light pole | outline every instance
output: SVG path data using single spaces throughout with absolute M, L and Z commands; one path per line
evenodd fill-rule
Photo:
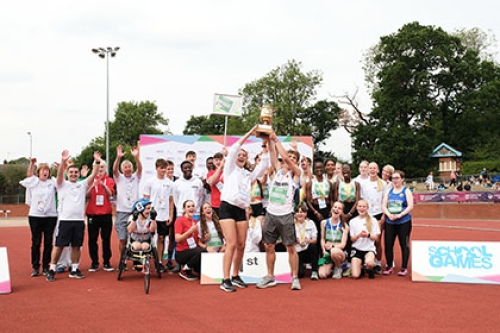
M 27 133 L 29 135 L 30 139 L 30 160 L 33 156 L 32 155 L 32 134 L 29 130 Z
M 106 152 L 107 170 L 109 175 L 109 164 L 110 160 L 109 149 L 109 57 L 115 57 L 120 47 L 109 47 L 105 48 L 101 47 L 92 49 L 92 52 L 96 54 L 101 58 L 106 58 L 106 67 L 107 89 L 107 93 L 106 100 L 107 98 L 106 117 Z

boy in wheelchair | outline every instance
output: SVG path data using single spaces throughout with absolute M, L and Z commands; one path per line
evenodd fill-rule
M 157 213 L 152 206 L 152 202 L 146 198 L 142 198 L 137 200 L 133 207 L 132 213 L 129 224 L 127 227 L 127 231 L 129 235 L 130 250 L 133 252 L 150 252 L 152 248 L 151 243 L 152 237 L 157 229 L 156 218 Z M 140 264 L 136 262 L 135 264 Z

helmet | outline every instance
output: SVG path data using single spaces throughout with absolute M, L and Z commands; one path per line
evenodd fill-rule
M 132 212 L 137 211 L 142 214 L 144 211 L 147 205 L 148 205 L 152 204 L 151 200 L 147 198 L 142 198 L 140 199 L 139 199 L 133 204 L 131 213 Z

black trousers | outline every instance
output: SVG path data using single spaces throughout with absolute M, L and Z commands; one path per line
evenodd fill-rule
M 42 269 L 48 269 L 50 265 L 54 231 L 57 221 L 57 217 L 39 217 L 29 216 L 29 222 L 31 233 L 31 264 L 33 269 L 40 270 L 40 252 L 43 237 L 43 246 Z
M 394 252 L 393 250 L 395 242 L 395 238 L 397 237 L 400 245 L 402 256 L 402 263 L 401 268 L 406 269 L 408 265 L 410 250 L 409 242 L 412 228 L 412 221 L 410 220 L 409 222 L 402 224 L 397 225 L 393 225 L 385 223 L 384 237 L 385 251 L 386 262 L 388 267 L 391 267 L 394 259 Z
M 201 272 L 201 254 L 202 252 L 206 252 L 206 250 L 201 248 L 202 247 L 197 247 L 195 248 L 182 251 L 177 251 L 176 249 L 176 261 L 181 265 L 187 265 L 193 270 L 199 273 Z
M 112 256 L 111 245 L 111 236 L 113 227 L 112 214 L 107 214 L 105 215 L 89 215 L 87 220 L 88 232 L 88 242 L 89 254 L 93 265 L 99 265 L 99 260 L 98 251 L 99 253 L 98 241 L 99 235 L 101 236 L 102 248 L 103 264 L 109 264 Z
M 299 278 L 303 278 L 305 274 L 305 269 L 304 264 L 307 263 L 311 263 L 313 273 L 314 272 L 318 272 L 318 251 L 316 246 L 315 245 L 317 244 L 309 244 L 308 248 L 304 251 L 298 252 L 299 260 L 299 267 L 298 276 Z

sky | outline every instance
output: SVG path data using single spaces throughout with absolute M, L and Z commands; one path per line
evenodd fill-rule
M 109 59 L 109 113 L 111 121 L 118 102 L 152 100 L 166 119 L 170 119 L 168 129 L 174 134 L 181 134 L 190 116 L 210 115 L 214 93 L 235 94 L 246 84 L 265 76 L 268 72 L 294 59 L 301 62 L 303 71 L 320 70 L 323 74 L 323 83 L 318 92 L 318 99 L 329 99 L 346 93 L 352 95 L 356 90 L 359 107 L 369 113 L 372 104 L 365 82 L 362 66 L 363 54 L 383 36 L 394 33 L 406 23 L 417 21 L 421 24 L 438 26 L 449 32 L 476 27 L 500 38 L 499 3 L 495 1 L 429 0 L 413 1 L 379 0 L 339 1 L 260 0 L 246 1 L 210 0 L 176 1 L 70 1 L 66 0 L 38 1 L 9 1 L 0 12 L 0 160 L 11 160 L 32 155 L 40 162 L 57 162 L 63 149 L 68 149 L 74 157 L 94 138 L 104 134 L 106 115 L 106 60 L 91 52 L 91 48 L 120 46 L 117 56 Z M 351 142 L 345 130 L 337 130 L 322 149 L 331 151 L 344 160 L 350 160 Z

